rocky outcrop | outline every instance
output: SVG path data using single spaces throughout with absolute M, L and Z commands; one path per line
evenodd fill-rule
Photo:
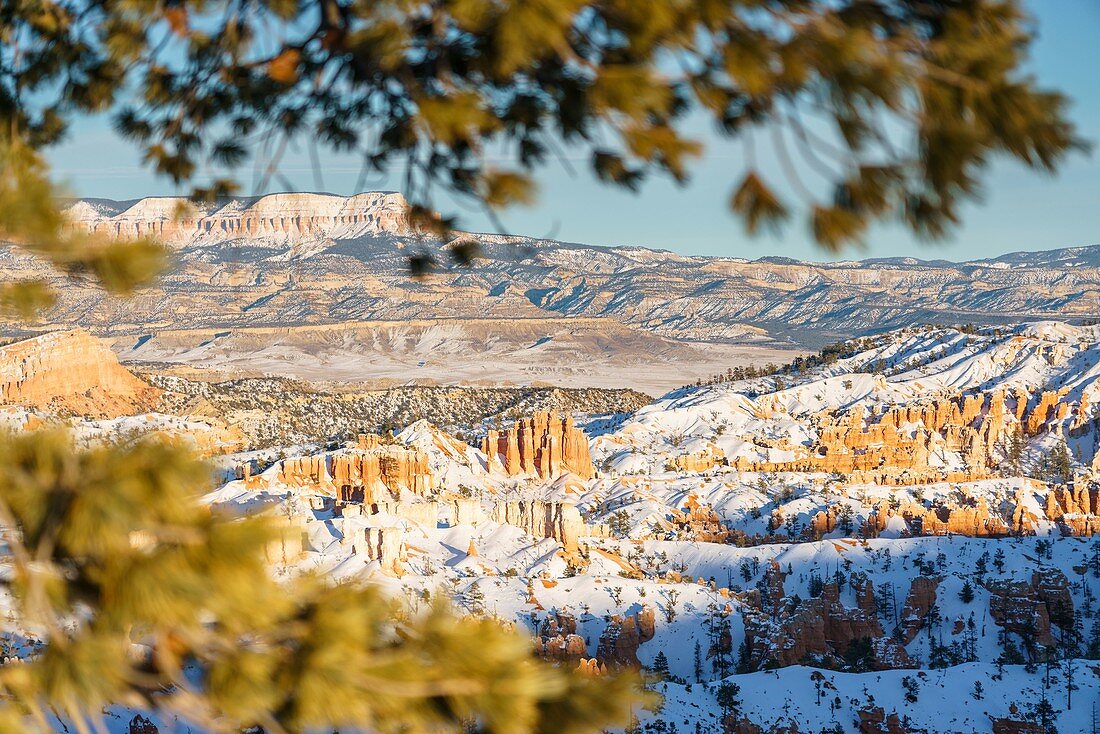
M 502 430 L 490 430 L 482 443 L 482 451 L 490 458 L 490 462 L 498 464 L 509 476 L 520 475 L 537 476 L 543 479 L 553 479 L 569 471 L 584 479 L 592 478 L 595 474 L 589 450 L 588 439 L 584 431 L 574 426 L 570 415 L 561 416 L 556 411 L 540 412 L 531 417 L 518 420 L 509 428 Z
M 102 342 L 84 331 L 78 329 L 49 333 L 0 347 L 0 404 L 11 404 L 96 418 L 104 418 L 135 414 L 152 410 L 161 392 L 149 385 L 121 366 L 115 354 Z
M 969 396 L 953 399 L 932 399 L 889 408 L 877 415 L 869 415 L 861 405 L 837 414 L 826 412 L 817 416 L 818 438 L 811 446 L 791 447 L 802 456 L 783 462 L 749 462 L 740 456 L 732 462 L 736 468 L 757 471 L 786 471 L 843 473 L 854 481 L 893 485 L 917 484 L 935 481 L 967 481 L 988 476 L 986 456 L 1004 428 L 997 417 L 1003 413 L 991 407 L 988 418 L 982 418 L 986 400 L 981 396 Z M 931 465 L 930 459 L 936 451 L 955 451 L 966 458 L 965 468 L 959 469 Z M 1003 401 L 1003 396 L 994 395 L 990 402 Z
M 900 645 L 884 635 L 877 614 L 873 585 L 866 579 L 854 579 L 857 590 L 858 608 L 845 607 L 840 601 L 838 586 L 834 583 L 824 584 L 820 597 L 803 601 L 792 608 L 782 593 L 782 586 L 775 581 L 775 573 L 765 577 L 767 609 L 747 610 L 744 614 L 746 657 L 741 663 L 753 670 L 757 670 L 801 664 L 822 664 L 831 667 L 841 667 L 847 663 L 845 657 L 853 643 L 864 640 L 869 644 L 868 659 L 859 663 L 875 670 L 912 667 L 913 663 Z
M 1038 599 L 1032 586 L 1025 581 L 990 580 L 985 583 L 990 595 L 990 615 L 996 624 L 1008 631 L 1013 632 L 1042 646 L 1049 646 L 1055 642 L 1051 632 L 1049 614 L 1045 606 Z
M 1044 511 L 1048 519 L 1058 523 L 1063 535 L 1090 537 L 1100 533 L 1100 488 L 1075 482 L 1065 488 L 1053 488 L 1047 496 Z
M 579 538 L 592 533 L 575 506 L 569 503 L 553 501 L 549 502 L 537 500 L 504 501 L 497 504 L 492 511 L 492 519 L 497 522 L 509 524 L 519 527 L 535 538 L 552 538 L 560 542 L 567 552 L 577 552 Z
M 1053 567 L 1044 567 L 1033 573 L 1031 582 L 1039 599 L 1045 604 L 1048 610 L 1048 615 L 1052 622 L 1063 629 L 1071 629 L 1075 620 L 1075 613 L 1073 600 L 1068 579 L 1061 569 Z
M 722 734 L 801 734 L 797 722 L 791 721 L 783 723 L 774 723 L 766 729 L 745 717 L 739 717 L 732 714 L 722 718 Z
M 696 494 L 692 493 L 688 495 L 681 510 L 672 510 L 668 519 L 668 524 L 676 531 L 676 538 L 701 542 L 725 543 L 736 534 L 727 528 L 720 515 L 711 507 L 701 502 Z
M 1035 533 L 1038 518 L 1032 512 L 1027 509 L 1023 491 L 1018 491 L 1015 497 L 1015 508 L 1012 513 L 1011 522 L 1011 528 L 1013 532 L 1021 535 Z
M 378 561 L 383 571 L 394 575 L 404 574 L 404 564 L 407 560 L 407 549 L 404 530 L 397 526 L 378 527 L 364 526 L 358 524 L 343 523 L 341 545 L 350 546 L 353 554 L 365 556 L 369 560 Z
M 922 535 L 963 535 L 975 537 L 1001 537 L 1009 534 L 1009 525 L 1001 516 L 991 513 L 985 498 L 979 498 L 973 506 L 941 505 L 929 509 L 920 516 L 920 524 Z
M 574 616 L 566 612 L 551 612 L 539 626 L 536 641 L 536 653 L 545 660 L 566 665 L 570 667 L 576 667 L 584 660 L 588 659 L 588 653 L 584 638 L 577 634 L 577 622 Z
M 642 667 L 637 655 L 640 645 L 652 639 L 655 631 L 654 609 L 646 605 L 638 613 L 631 615 L 612 615 L 599 641 L 596 657 L 599 664 L 611 668 L 627 668 L 638 670 Z
M 833 531 L 836 527 L 838 514 L 835 507 L 829 507 L 824 510 L 819 511 L 812 516 L 809 529 L 810 537 L 819 538 L 824 535 Z
M 285 527 L 279 528 L 276 537 L 265 546 L 264 551 L 266 560 L 270 563 L 281 566 L 288 566 L 295 563 L 303 557 L 308 547 L 305 528 L 301 523 L 290 523 Z
M 704 451 L 674 456 L 669 461 L 669 469 L 692 473 L 698 473 L 706 471 L 714 467 L 725 463 L 726 459 L 721 449 L 715 448 Z
M 329 501 L 325 508 L 333 510 L 337 517 L 352 518 L 385 515 L 402 520 L 424 528 L 435 528 L 442 520 L 452 527 L 459 524 L 476 526 L 487 520 L 515 526 L 537 539 L 551 538 L 561 543 L 566 552 L 572 554 L 578 551 L 580 537 L 604 537 L 608 534 L 606 525 L 587 525 L 575 506 L 569 503 L 552 501 L 506 501 L 497 503 L 487 512 L 477 499 L 444 499 L 404 501 L 381 499 L 370 501 L 347 500 L 321 497 Z M 321 457 L 307 457 L 293 461 L 292 466 L 297 476 L 316 477 Z
M 1037 435 L 1046 422 L 1061 412 L 1064 417 L 1064 412 L 1068 406 L 1058 405 L 1068 390 L 1061 391 L 1043 391 L 1040 395 L 1037 403 L 1028 415 L 1024 424 L 1026 434 L 1030 436 Z
M 992 734 L 1046 734 L 1047 729 L 1038 722 L 1034 721 L 1023 720 L 1006 717 L 993 717 L 992 722 Z
M 128 734 L 159 734 L 158 727 L 148 718 L 141 715 L 136 715 L 130 721 L 128 727 Z
M 480 525 L 484 518 L 480 501 L 473 499 L 456 499 L 448 501 L 452 526 L 461 525 L 465 525 L 476 526 Z
M 745 717 L 736 717 L 731 715 L 723 718 L 722 725 L 723 734 L 762 734 L 763 731 L 761 727 Z
M 404 491 L 423 497 L 435 488 L 435 480 L 430 470 L 428 456 L 419 450 L 393 445 L 380 445 L 374 437 L 360 439 L 359 447 L 336 453 L 283 459 L 280 463 L 277 478 L 280 483 L 292 487 L 308 487 L 335 494 L 343 501 L 367 504 L 399 498 Z
M 852 482 L 895 486 L 941 482 L 968 482 L 991 476 L 998 465 L 1008 435 L 1021 428 L 1030 436 L 1047 429 L 1053 420 L 1058 425 L 1080 406 L 1065 401 L 1066 391 L 1044 392 L 1034 401 L 1026 391 L 1016 389 L 1010 394 L 1004 390 L 959 395 L 951 398 L 929 397 L 870 413 L 861 405 L 835 412 L 827 410 L 810 417 L 818 432 L 815 440 L 805 446 L 756 437 L 747 437 L 762 448 L 777 448 L 794 457 L 781 461 L 760 461 L 740 455 L 729 462 L 738 470 L 761 472 L 821 472 L 845 474 Z M 988 511 L 973 507 L 952 518 L 944 514 L 927 518 L 932 533 L 954 532 L 952 526 L 962 527 L 967 535 L 1001 535 L 1007 531 L 1007 520 L 989 516 Z M 827 532 L 828 517 L 814 518 L 814 531 Z M 765 417 L 775 412 L 766 406 L 762 410 Z M 955 457 L 944 463 L 944 455 Z
M 1045 567 L 1033 573 L 1030 581 L 1016 581 L 1008 579 L 987 579 L 984 586 L 990 592 L 990 615 L 996 624 L 1008 631 L 1020 635 L 1024 640 L 1044 648 L 1053 646 L 1056 642 L 1051 627 L 1052 622 L 1064 630 L 1072 628 L 1076 616 L 1067 578 L 1060 569 Z
M 857 711 L 858 719 L 858 734 L 908 734 L 908 729 L 903 726 L 897 712 L 891 712 L 888 716 L 882 707 L 870 706 Z
M 900 622 L 903 643 L 907 645 L 913 640 L 924 626 L 926 619 L 936 602 L 936 591 L 941 579 L 927 576 L 919 576 L 913 579 L 904 605 Z

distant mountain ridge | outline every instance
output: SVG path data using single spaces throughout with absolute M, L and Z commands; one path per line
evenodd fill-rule
M 68 210 L 74 225 L 121 235 L 154 234 L 178 247 L 182 269 L 166 293 L 169 303 L 179 296 L 205 295 L 218 303 L 191 327 L 332 323 L 337 321 L 454 318 L 606 318 L 670 338 L 695 341 L 762 341 L 815 347 L 830 339 L 920 323 L 1006 323 L 1022 320 L 1100 317 L 1100 245 L 1035 252 L 1014 252 L 998 257 L 956 263 L 941 259 L 886 258 L 818 263 L 771 256 L 756 259 L 692 256 L 634 246 L 604 247 L 506 235 L 477 234 L 484 255 L 471 268 L 449 269 L 422 283 L 407 278 L 408 255 L 423 251 L 446 263 L 445 243 L 426 241 L 409 226 L 404 198 L 395 192 L 368 192 L 349 197 L 318 193 L 281 193 L 228 199 L 202 207 L 178 198 L 157 197 L 121 202 L 97 199 L 75 201 Z M 110 323 L 141 323 L 155 320 L 122 304 L 111 304 L 129 311 Z M 356 287 L 369 280 L 373 288 Z
M 175 250 L 175 270 L 132 299 L 110 299 L 88 282 L 63 278 L 15 249 L 0 250 L 0 276 L 8 278 L 47 278 L 62 292 L 48 327 L 83 326 L 112 339 L 123 359 L 210 360 L 212 351 L 236 366 L 263 352 L 262 366 L 283 373 L 301 363 L 301 354 L 356 355 L 352 364 L 320 361 L 318 371 L 410 377 L 435 364 L 433 379 L 497 379 L 507 366 L 514 380 L 583 386 L 628 377 L 655 360 L 675 373 L 646 389 L 659 390 L 675 377 L 681 384 L 738 362 L 760 364 L 792 358 L 793 350 L 816 349 L 830 341 L 922 323 L 995 325 L 1038 320 L 1084 321 L 1100 317 L 1100 246 L 1077 247 L 964 262 L 894 258 L 817 263 L 772 256 L 755 259 L 693 256 L 635 246 L 605 247 L 502 234 L 461 234 L 480 243 L 481 256 L 469 267 L 452 266 L 447 243 L 425 237 L 410 226 L 404 197 L 394 192 L 369 192 L 350 197 L 309 193 L 234 198 L 199 207 L 169 196 L 118 202 L 93 198 L 70 203 L 72 226 L 119 236 L 150 235 L 164 239 Z M 428 255 L 441 266 L 426 279 L 409 277 L 409 256 Z M 451 370 L 459 343 L 465 363 L 461 371 Z M 395 361 L 375 364 L 376 354 Z

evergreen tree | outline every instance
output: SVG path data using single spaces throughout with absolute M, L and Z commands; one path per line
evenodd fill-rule
M 847 666 L 847 670 L 851 672 L 863 672 L 869 669 L 869 666 L 873 656 L 873 652 L 870 638 L 864 637 L 853 640 L 845 651 L 843 657 Z
M 655 676 L 660 680 L 667 680 L 669 676 L 669 665 L 667 657 L 663 650 L 658 652 L 654 659 L 653 664 L 651 669 Z
M 918 701 L 920 689 L 919 688 L 919 684 L 916 679 L 910 676 L 903 676 L 902 681 L 902 685 L 905 692 L 904 697 L 906 702 L 911 703 L 915 703 Z
M 1042 697 L 1040 701 L 1030 706 L 1031 718 L 1037 722 L 1044 734 L 1057 734 L 1054 722 L 1060 712 L 1050 703 L 1044 687 Z
M 843 532 L 845 536 L 850 536 L 854 528 L 854 511 L 851 505 L 844 503 L 839 507 L 837 518 L 837 527 Z
M 1089 634 L 1087 645 L 1085 649 L 1085 657 L 1091 660 L 1100 660 L 1100 615 L 1094 621 Z
M 1044 480 L 1051 481 L 1063 484 L 1067 483 L 1073 478 L 1072 459 L 1064 438 L 1058 441 L 1046 456 L 1044 460 Z
M 973 612 L 971 612 L 966 623 L 966 633 L 965 637 L 966 655 L 965 657 L 967 662 L 972 662 L 977 660 L 977 626 Z
M 1027 448 L 1027 440 L 1023 432 L 1022 427 L 1018 422 L 1008 439 L 1005 449 L 1005 459 L 1009 472 L 1010 476 L 1023 476 L 1023 461 Z
M 1019 665 L 1026 663 L 1026 658 L 1015 643 L 1010 634 L 1006 632 L 1002 629 L 1000 633 L 1001 637 L 1002 652 L 997 661 L 999 665 Z
M 970 581 L 966 580 L 959 593 L 959 598 L 963 603 L 968 604 L 974 600 L 974 590 Z
M 1076 665 L 1075 656 L 1067 655 L 1063 661 L 1063 675 L 1066 685 L 1066 700 L 1067 710 L 1072 710 L 1072 693 L 1080 688 L 1075 684 Z
M 740 688 L 737 684 L 727 681 L 723 681 L 718 687 L 716 695 L 716 702 L 721 709 L 724 716 L 735 716 L 739 713 L 741 704 L 740 693 Z
M 630 531 L 630 515 L 624 510 L 618 510 L 610 516 L 608 521 L 609 529 L 613 537 L 620 538 L 625 538 L 629 537 Z
M 701 645 L 697 639 L 694 646 L 693 665 L 693 674 L 696 682 L 703 682 L 703 671 L 701 649 Z

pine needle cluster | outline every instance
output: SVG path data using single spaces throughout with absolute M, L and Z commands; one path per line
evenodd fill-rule
M 593 732 L 627 720 L 638 695 L 630 678 L 585 678 L 534 659 L 530 639 L 494 620 L 458 617 L 441 605 L 415 616 L 369 584 L 332 584 L 308 574 L 277 583 L 265 562 L 265 549 L 285 532 L 272 517 L 226 518 L 198 503 L 213 474 L 182 449 L 153 440 L 80 450 L 63 432 L 45 431 L 0 438 L 0 519 L 6 531 L 9 588 L 24 634 L 39 642 L 24 663 L 0 667 L 0 723 L 6 731 L 47 731 L 54 715 L 79 732 L 102 731 L 102 710 L 115 703 L 182 719 L 210 731 L 236 731 L 243 726 L 259 726 L 272 733 L 329 729 L 392 732 L 463 731 L 468 725 L 485 732 Z
M 980 196 L 982 175 L 992 158 L 1005 155 L 1039 171 L 1053 171 L 1068 152 L 1084 146 L 1067 117 L 1068 100 L 1030 76 L 1027 55 L 1036 31 L 1017 0 L 654 0 L 455 0 L 351 0 L 119 0 L 79 3 L 68 0 L 9 0 L 0 7 L 0 126 L 36 150 L 60 140 L 75 113 L 111 113 L 119 132 L 136 143 L 150 167 L 179 184 L 192 183 L 205 164 L 230 173 L 194 187 L 196 198 L 210 199 L 232 192 L 240 166 L 253 157 L 254 190 L 265 192 L 292 140 L 316 152 L 320 146 L 361 159 L 362 178 L 400 170 L 413 217 L 426 230 L 447 232 L 455 220 L 436 214 L 430 198 L 441 186 L 489 211 L 534 200 L 534 170 L 551 160 L 584 156 L 599 180 L 634 190 L 653 173 L 684 181 L 704 149 L 687 131 L 689 115 L 709 119 L 722 136 L 743 140 L 745 154 L 731 172 L 730 207 L 752 231 L 784 224 L 798 205 L 817 243 L 834 250 L 860 241 L 874 221 L 897 220 L 921 237 L 941 238 L 959 221 L 960 204 Z M 756 163 L 766 141 L 783 170 L 783 181 L 765 181 Z

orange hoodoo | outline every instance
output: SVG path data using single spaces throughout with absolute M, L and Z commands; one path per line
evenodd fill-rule
M 508 475 L 535 475 L 544 479 L 553 479 L 569 471 L 587 480 L 596 474 L 590 456 L 587 436 L 584 431 L 574 426 L 570 415 L 560 416 L 557 411 L 538 411 L 532 417 L 518 420 L 509 428 L 502 430 L 490 430 L 482 443 L 482 449 L 491 461 L 498 460 Z

